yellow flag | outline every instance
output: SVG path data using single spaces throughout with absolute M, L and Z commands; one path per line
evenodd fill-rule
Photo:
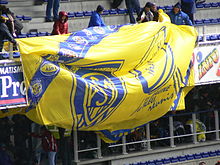
M 66 35 L 20 39 L 18 40 L 24 72 L 25 81 L 30 105 L 25 111 L 27 116 L 32 120 L 38 123 L 48 125 L 54 125 L 66 128 L 73 128 L 78 130 L 101 131 L 110 135 L 113 133 L 116 137 L 122 134 L 158 118 L 164 115 L 170 110 L 176 110 L 181 99 L 186 94 L 182 90 L 186 87 L 189 80 L 190 70 L 189 66 L 197 35 L 194 27 L 186 26 L 179 26 L 172 24 L 168 21 L 160 22 L 153 22 L 130 25 L 95 27 L 90 28 Z

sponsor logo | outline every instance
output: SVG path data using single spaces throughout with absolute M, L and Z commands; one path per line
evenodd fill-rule
M 55 65 L 49 62 L 45 62 L 41 65 L 40 70 L 40 72 L 45 76 L 52 76 L 56 74 L 57 74 L 57 73 L 59 70 L 59 68 Z

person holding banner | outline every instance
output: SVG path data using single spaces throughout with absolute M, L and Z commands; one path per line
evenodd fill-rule
M 171 23 L 178 25 L 188 25 L 192 26 L 193 25 L 187 14 L 181 11 L 181 6 L 178 2 L 177 4 L 175 4 L 171 12 L 168 13 L 169 16 L 171 20 Z
M 104 8 L 104 7 L 100 5 L 98 5 L 96 11 L 94 11 L 90 18 L 90 21 L 88 27 L 101 26 L 106 26 L 101 16 L 102 12 L 103 14 Z
M 4 41 L 6 39 L 7 39 L 12 43 L 15 45 L 16 45 L 16 42 L 13 37 L 9 31 L 9 30 L 6 24 L 5 24 L 8 19 L 8 17 L 4 14 L 3 13 L 0 17 L 0 52 L 2 52 Z M 0 60 L 2 59 L 2 55 L 0 53 Z

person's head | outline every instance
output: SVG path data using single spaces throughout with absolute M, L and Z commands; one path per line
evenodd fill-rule
M 101 14 L 102 12 L 103 14 L 104 8 L 104 7 L 100 5 L 98 5 L 96 11 L 96 12 Z
M 220 165 L 220 160 L 215 164 L 216 165 Z
M 198 164 L 200 165 L 205 165 L 207 164 L 203 161 Z
M 150 9 L 152 12 L 156 12 L 157 11 L 157 7 L 155 3 L 151 3 Z
M 64 11 L 60 11 L 59 14 L 59 20 L 64 23 L 68 21 L 68 16 L 67 12 Z
M 4 23 L 8 20 L 8 18 L 6 14 L 2 14 L 0 17 L 0 21 Z
M 0 143 L 0 150 L 6 150 L 6 145 L 4 143 Z
M 153 7 L 151 6 L 154 6 L 154 4 L 150 2 L 147 2 L 144 7 L 144 9 L 146 12 L 151 11 L 149 10 Z
M 176 3 L 178 4 L 175 4 L 173 8 L 173 12 L 176 14 L 180 12 L 181 11 L 181 7 L 180 3 Z

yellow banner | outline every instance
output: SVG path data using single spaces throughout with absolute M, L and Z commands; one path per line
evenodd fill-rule
M 179 102 L 183 107 L 184 105 L 181 100 L 186 94 L 184 88 L 187 84 L 189 80 L 190 70 L 189 66 L 196 40 L 197 34 L 194 27 L 186 26 L 178 26 L 167 22 L 151 22 L 132 25 L 109 26 L 103 27 L 94 27 L 66 35 L 31 38 L 20 39 L 18 40 L 24 72 L 26 86 L 30 105 L 25 111 L 27 116 L 32 120 L 38 123 L 48 125 L 54 125 L 71 129 L 94 131 L 107 131 L 112 133 L 117 136 L 122 133 L 145 124 L 162 116 L 170 110 L 176 110 Z

